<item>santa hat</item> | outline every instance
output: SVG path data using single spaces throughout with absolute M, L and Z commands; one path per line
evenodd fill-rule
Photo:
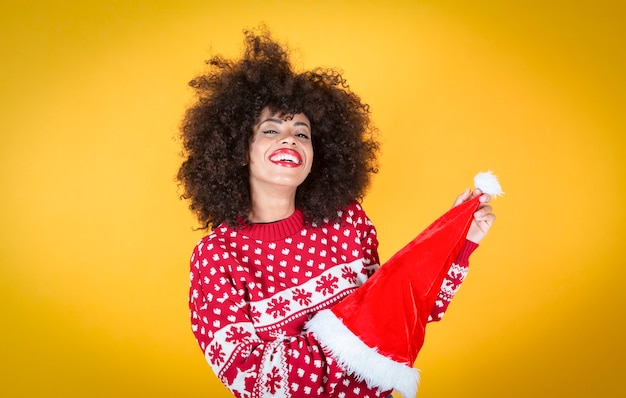
M 377 387 L 382 391 L 394 389 L 406 398 L 416 396 L 419 374 L 413 364 L 423 344 L 426 325 L 442 283 L 452 263 L 457 257 L 463 245 L 474 214 L 480 204 L 478 196 L 454 207 L 434 222 L 408 244 L 393 256 L 370 278 L 360 287 L 332 308 L 318 312 L 306 325 L 306 329 L 313 333 L 328 353 L 349 373 L 359 380 L 365 380 L 370 387 Z M 502 193 L 499 183 L 491 172 L 477 174 L 474 180 L 475 187 L 494 197 Z

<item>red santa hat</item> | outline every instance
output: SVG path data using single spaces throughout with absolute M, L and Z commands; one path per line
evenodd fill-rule
M 360 287 L 332 308 L 318 312 L 307 324 L 306 329 L 313 333 L 330 355 L 359 380 L 365 380 L 370 387 L 377 387 L 382 391 L 394 389 L 407 398 L 416 396 L 419 374 L 413 364 L 424 341 L 425 327 L 443 281 L 451 264 L 457 257 L 463 245 L 474 214 L 480 204 L 478 196 L 450 209 L 380 267 L 378 271 Z M 489 172 L 477 174 L 474 180 L 476 188 L 494 197 L 503 193 L 495 176 Z

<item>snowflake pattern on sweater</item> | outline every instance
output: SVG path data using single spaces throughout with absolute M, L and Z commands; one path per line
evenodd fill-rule
M 192 331 L 214 372 L 236 397 L 378 397 L 390 394 L 371 387 L 349 375 L 327 355 L 312 335 L 303 331 L 304 324 L 319 310 L 329 308 L 363 284 L 379 267 L 376 230 L 358 203 L 354 203 L 338 213 L 338 221 L 307 225 L 299 209 L 290 217 L 275 223 L 250 225 L 240 229 L 220 225 L 196 245 L 191 258 L 189 307 L 191 312 Z M 467 267 L 467 257 L 451 266 L 430 318 L 439 320 L 464 277 L 458 277 Z

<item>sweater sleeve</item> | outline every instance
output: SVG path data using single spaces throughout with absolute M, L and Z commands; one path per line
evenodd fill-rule
M 379 392 L 371 389 L 364 383 L 347 374 L 331 357 L 326 354 L 314 336 L 309 331 L 289 336 L 279 333 L 261 335 L 254 327 L 254 319 L 262 314 L 255 313 L 246 298 L 246 290 L 255 287 L 242 285 L 233 275 L 232 268 L 237 266 L 236 262 L 230 260 L 227 252 L 219 250 L 205 240 L 195 247 L 191 260 L 189 305 L 193 332 L 207 360 L 214 372 L 226 387 L 237 397 L 284 396 L 288 397 L 325 396 L 347 388 L 360 391 L 371 397 L 379 396 Z M 374 234 L 372 257 L 371 262 L 377 261 Z M 283 302 L 277 301 L 272 309 L 278 311 Z
M 469 261 L 469 257 L 478 246 L 476 243 L 466 240 L 456 259 L 451 265 L 445 278 L 442 284 L 434 306 L 428 319 L 429 322 L 438 321 L 442 319 L 449 305 L 468 273 Z

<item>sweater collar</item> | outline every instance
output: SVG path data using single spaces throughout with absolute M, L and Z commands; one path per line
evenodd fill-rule
M 303 229 L 305 225 L 304 216 L 301 210 L 297 209 L 292 215 L 282 220 L 269 223 L 256 223 L 247 225 L 237 232 L 243 235 L 256 240 L 271 241 L 281 240 L 291 236 Z

